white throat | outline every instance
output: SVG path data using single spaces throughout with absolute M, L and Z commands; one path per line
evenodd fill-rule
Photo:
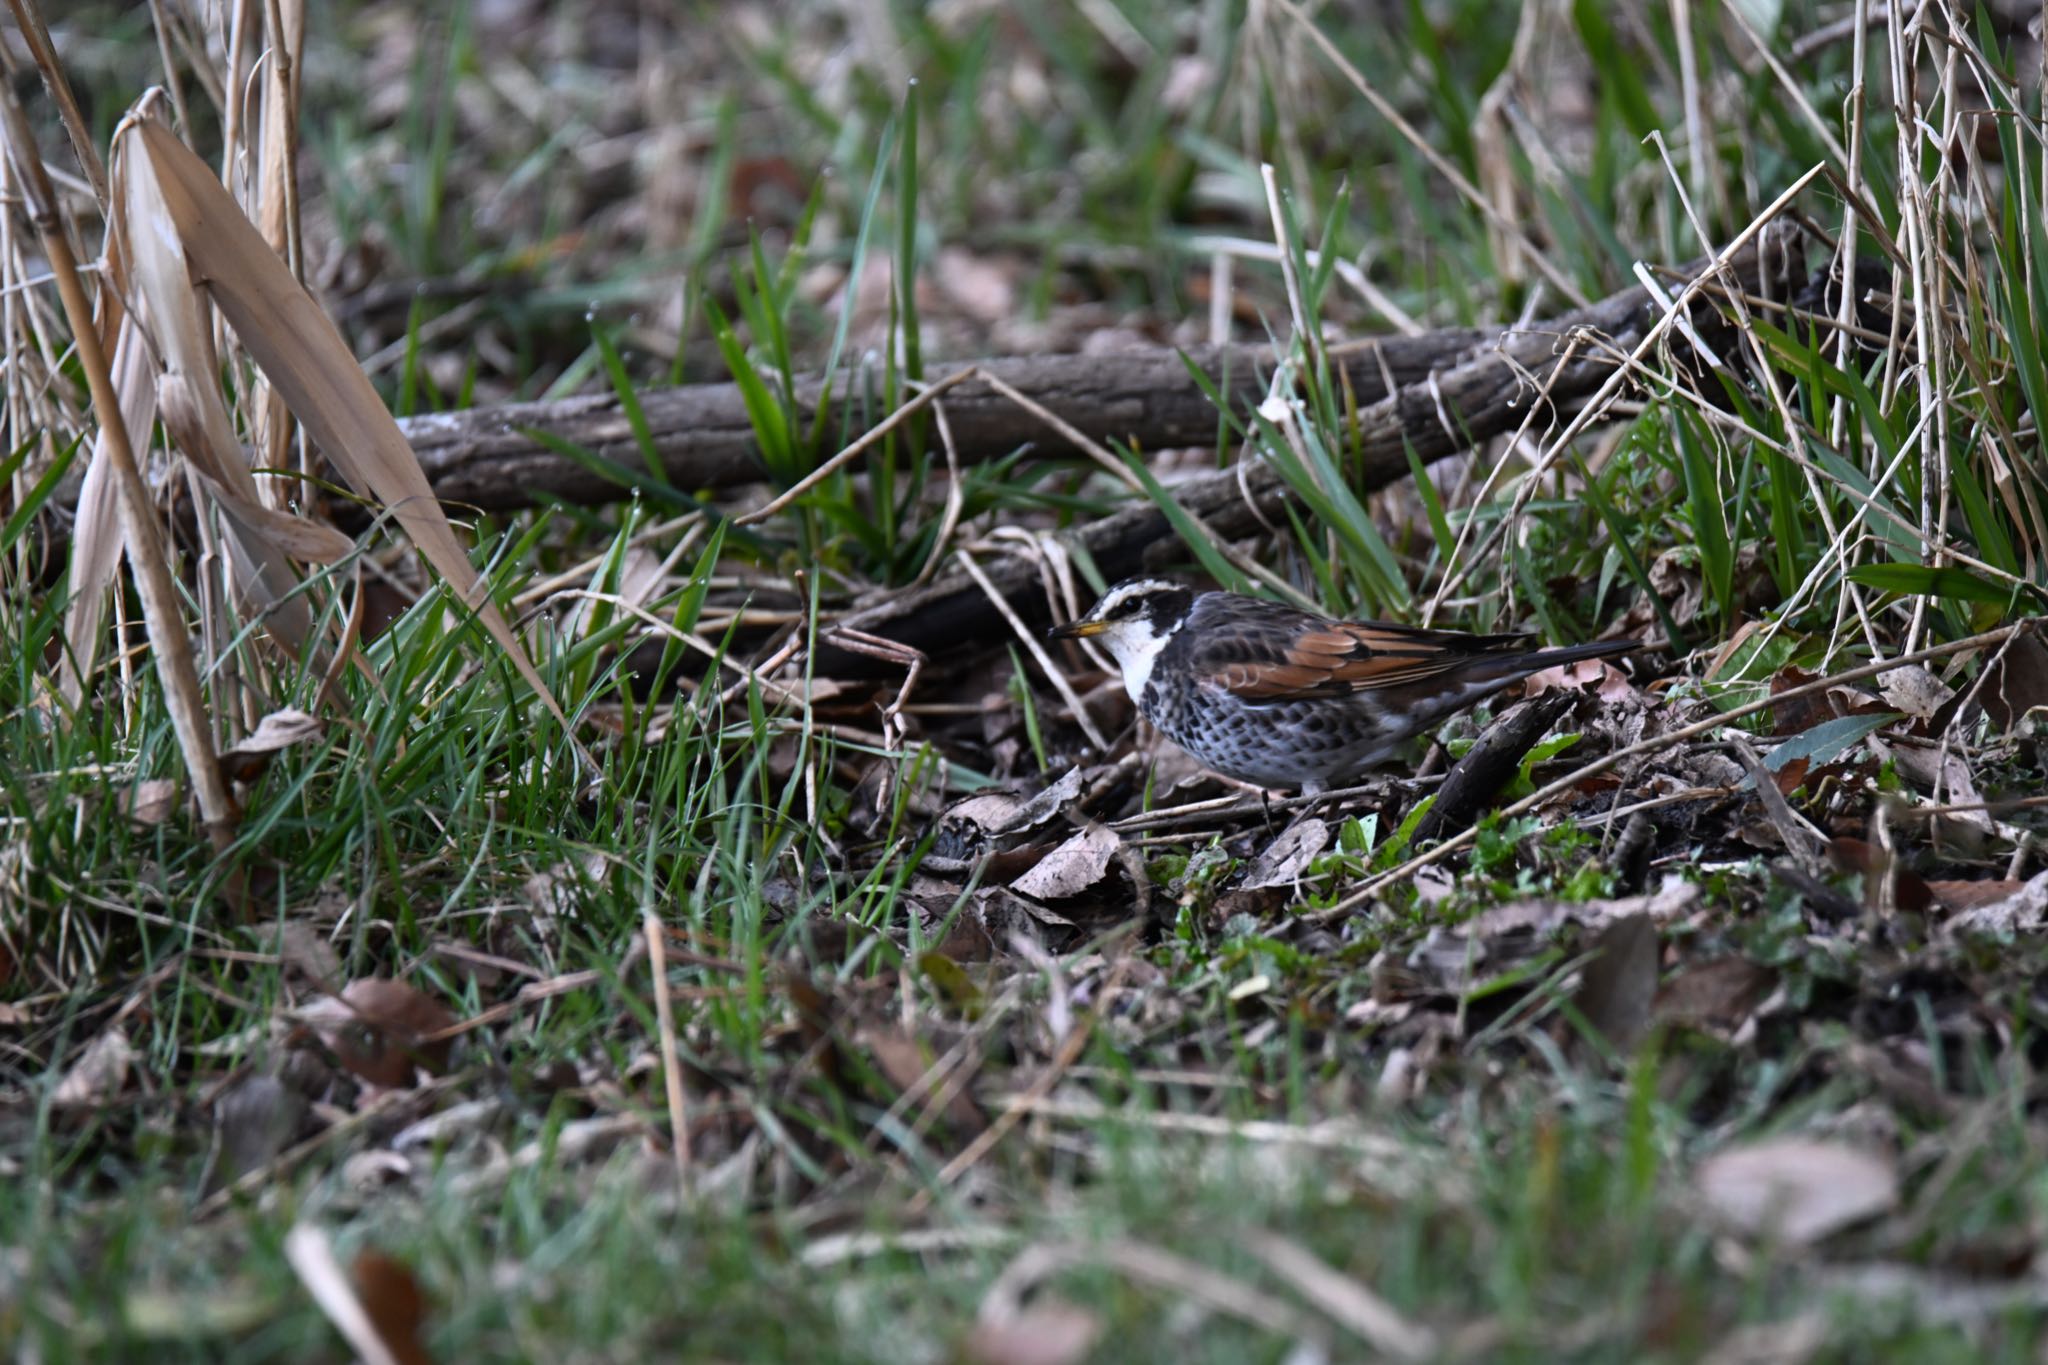
M 1157 634 L 1151 622 L 1143 619 L 1122 624 L 1105 634 L 1104 642 L 1118 662 L 1126 689 L 1133 702 L 1142 705 L 1143 693 L 1157 659 L 1171 639 L 1171 634 Z

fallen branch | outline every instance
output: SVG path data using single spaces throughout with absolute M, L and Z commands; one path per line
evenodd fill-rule
M 1445 353 L 1448 361 L 1387 393 L 1383 382 L 1357 383 L 1358 492 L 1372 491 L 1409 475 L 1408 451 L 1429 462 L 1521 427 L 1540 393 L 1560 417 L 1575 412 L 1605 386 L 1619 363 L 1658 325 L 1663 310 L 1639 287 L 1541 323 L 1494 334 L 1486 347 Z M 993 638 L 1002 623 L 988 612 L 984 589 L 958 573 L 852 611 L 839 623 L 935 655 Z M 1289 495 L 1279 476 L 1261 460 L 1176 484 L 1172 491 L 1179 504 L 1221 538 L 1247 537 L 1277 518 Z M 1111 581 L 1145 568 L 1175 534 L 1166 517 L 1151 503 L 1135 503 L 1108 517 L 1062 533 L 1087 551 Z M 1724 289 L 1782 299 L 1805 280 L 1790 226 L 1766 231 L 1758 242 L 1729 258 L 1719 282 Z M 1027 623 L 1047 624 L 1047 609 L 1036 565 L 1016 556 L 982 565 L 987 578 Z M 1687 326 L 1709 346 L 1722 350 L 1733 326 L 1709 306 L 1694 305 Z M 827 676 L 856 677 L 873 672 L 875 664 L 821 643 L 816 670 Z M 1391 340 L 1345 349 L 1346 374 L 1362 375 L 1378 368 L 1359 355 L 1400 344 Z M 1567 349 L 1565 337 L 1594 332 L 1603 341 Z M 969 381 L 955 395 L 980 389 Z
M 616 502 L 630 490 L 552 449 L 533 433 L 568 442 L 633 471 L 645 467 L 641 448 L 615 394 L 605 393 L 551 401 L 507 404 L 404 419 L 399 423 L 440 499 L 494 509 L 528 505 L 544 495 L 579 503 Z M 1126 440 L 1143 449 L 1214 445 L 1219 415 L 1174 349 L 1107 354 L 1014 357 L 936 367 L 926 376 L 936 385 L 969 368 L 1033 398 L 1097 441 Z M 671 485 L 688 490 L 726 489 L 768 479 L 738 386 L 721 382 L 649 391 L 639 395 L 653 448 Z M 1346 372 L 1361 404 L 1376 402 L 1387 394 L 1383 371 L 1404 387 L 1495 342 L 1497 330 L 1461 328 L 1377 341 L 1346 356 Z M 989 383 L 969 379 L 946 396 L 948 418 L 962 463 L 996 459 L 1051 433 Z M 1186 357 L 1239 406 L 1261 399 L 1276 359 L 1267 345 L 1191 349 Z M 810 426 L 823 386 L 814 376 L 795 386 L 802 426 Z M 848 437 L 885 414 L 878 412 L 855 424 Z

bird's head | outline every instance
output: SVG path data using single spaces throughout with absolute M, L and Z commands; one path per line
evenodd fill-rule
M 1135 699 L 1151 672 L 1152 663 L 1191 610 L 1195 595 L 1191 588 L 1167 580 L 1140 578 L 1123 581 L 1109 589 L 1088 612 L 1071 622 L 1054 628 L 1050 633 L 1054 639 L 1096 639 L 1114 656 Z

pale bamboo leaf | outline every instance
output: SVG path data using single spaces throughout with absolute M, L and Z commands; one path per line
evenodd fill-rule
M 549 710 L 567 727 L 566 718 L 510 629 L 454 533 L 412 451 L 333 324 L 265 242 L 204 164 L 161 123 L 145 119 L 127 123 L 119 137 L 154 168 L 169 220 L 150 229 L 170 228 L 183 248 L 193 276 L 205 284 L 245 348 L 325 454 L 352 485 L 386 504 L 395 520 L 502 649 Z

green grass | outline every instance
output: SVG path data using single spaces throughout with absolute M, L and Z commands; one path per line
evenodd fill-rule
M 1073 527 L 1135 495 L 1051 443 L 961 471 L 962 532 L 948 539 L 940 426 L 915 420 L 762 525 L 630 463 L 605 467 L 638 501 L 471 519 L 474 553 L 506 610 L 543 579 L 616 596 L 651 552 L 669 576 L 636 614 L 595 598 L 546 600 L 523 618 L 537 666 L 601 768 L 597 782 L 513 673 L 429 586 L 366 646 L 380 681 L 282 660 L 244 630 L 208 656 L 220 716 L 303 707 L 323 725 L 252 780 L 234 849 L 218 859 L 184 803 L 153 824 L 125 814 L 136 783 L 179 776 L 179 754 L 147 655 L 100 676 L 76 717 L 49 710 L 64 604 L 50 519 L 77 430 L 0 461 L 0 1171 L 0 1342 L 37 1359 L 346 1359 L 282 1250 L 302 1222 L 404 1261 L 426 1289 L 435 1358 L 957 1360 L 1004 1273 L 1048 1248 L 1083 1247 L 1033 1283 L 1098 1322 L 1098 1360 L 1360 1359 L 1368 1344 L 1258 1249 L 1260 1233 L 1294 1241 L 1431 1332 L 1446 1359 L 1688 1360 L 1814 1315 L 1818 1360 L 2036 1358 L 2042 1321 L 2025 1279 L 2047 1197 L 2033 1097 L 2038 934 L 1950 937 L 1935 914 L 1865 912 L 1857 877 L 1774 874 L 1756 808 L 1676 809 L 1656 866 L 1699 883 L 1702 908 L 1663 931 L 1665 977 L 1729 956 L 1768 969 L 1778 1002 L 1739 1030 L 1665 1018 L 1624 1057 L 1587 1025 L 1579 978 L 1591 932 L 1548 930 L 1455 980 L 1443 947 L 1493 907 L 1616 894 L 1619 829 L 1546 817 L 1490 822 L 1448 881 L 1398 883 L 1362 916 L 1320 927 L 1309 916 L 1411 854 L 1419 797 L 1392 797 L 1342 823 L 1300 893 L 1249 897 L 1232 880 L 1269 842 L 1258 816 L 1167 833 L 1135 850 L 1144 881 L 1072 907 L 1072 932 L 1017 915 L 996 874 L 958 886 L 920 865 L 946 839 L 938 811 L 993 779 L 1034 789 L 1094 755 L 1026 653 L 993 651 L 979 675 L 937 659 L 901 745 L 883 739 L 884 687 L 798 702 L 726 666 L 817 635 L 862 594 L 904 587 L 994 526 Z M 652 28 L 645 70 L 553 14 L 506 35 L 465 10 L 439 28 L 370 4 L 314 24 L 303 145 L 327 246 L 406 299 L 381 311 L 333 298 L 362 350 L 400 342 L 403 362 L 377 376 L 396 411 L 575 390 L 610 393 L 654 464 L 639 401 L 656 382 L 738 380 L 774 486 L 786 487 L 898 406 L 932 364 L 991 352 L 1004 332 L 926 289 L 948 247 L 1010 270 L 1019 323 L 1072 342 L 1119 322 L 1189 341 L 1216 235 L 1283 242 L 1297 277 L 1239 260 L 1240 338 L 1385 327 L 1334 268 L 1341 258 L 1430 326 L 1550 314 L 1564 301 L 1317 52 L 1279 8 L 1122 0 L 1090 8 L 787 7 L 816 25 Z M 2044 282 L 2036 130 L 2004 117 L 1976 213 L 1935 195 L 1928 217 L 1948 234 L 1939 391 L 1805 323 L 1759 313 L 1741 343 L 1774 363 L 1771 382 L 1683 378 L 1634 393 L 1641 410 L 1479 495 L 1486 469 L 1438 462 L 1401 490 L 1359 491 L 1353 405 L 1310 348 L 1289 416 L 1218 414 L 1297 498 L 1255 560 L 1330 610 L 1416 620 L 1466 545 L 1441 622 L 1585 639 L 1618 621 L 1667 636 L 1678 682 L 1657 706 L 1748 700 L 1781 667 L 1825 670 L 2035 613 L 2044 583 L 2038 412 Z M 1467 180 L 1504 171 L 1519 227 L 1588 298 L 1704 249 L 1646 133 L 1683 131 L 1673 7 L 1575 5 L 1519 88 L 1531 135 L 1489 144 L 1480 116 L 1515 47 L 1497 4 L 1413 4 L 1317 17 L 1338 47 Z M 1741 1139 L 1796 1133 L 1845 1136 L 1897 1158 L 1900 1208 L 1809 1248 L 1729 1233 L 1701 1206 L 1698 1163 Z M 418 1108 L 357 1122 L 367 1097 L 294 1022 L 317 987 L 284 932 L 329 939 L 339 981 L 398 975 L 477 1026 Z M 1739 31 L 1693 5 L 1712 159 L 1704 236 L 1717 247 L 1826 150 Z M 248 1075 L 282 1075 L 320 1106 L 293 1133 L 320 1142 L 234 1196 L 219 1194 L 218 1098 Z M 695 950 L 671 965 L 699 1188 L 676 1192 L 652 986 L 637 936 L 649 910 Z M 1875 838 L 1873 812 L 1918 791 L 1854 737 L 1792 799 L 1827 834 Z M 946 1172 L 976 1126 L 900 1093 L 964 1042 L 982 1116 L 1044 1080 L 1050 1095 L 965 1172 Z M 1864 128 L 1865 261 L 1903 232 L 1895 126 L 1874 96 Z M 1886 827 L 1927 877 L 2002 876 L 2012 847 L 1893 815 Z M 67 57 L 101 117 L 161 73 L 145 29 Z M 680 201 L 634 180 L 605 200 L 600 151 L 667 129 L 684 149 Z M 56 1099 L 84 1047 L 116 1029 L 135 1053 L 124 1079 L 72 1105 Z M 1986 797 L 2038 791 L 2039 753 L 1968 734 Z M 405 1123 L 458 1102 L 491 1106 L 478 1128 L 386 1158 Z M 1803 95 L 1834 121 L 1850 59 L 1844 42 L 1799 67 Z M 359 117 L 357 47 L 389 38 L 376 70 L 405 95 Z M 1235 583 L 1240 571 L 1182 517 L 1183 565 Z M 1136 1246 L 1167 1249 L 1251 1296 L 1233 1307 Z M 549 129 L 517 116 L 520 83 L 543 75 L 562 102 Z M 845 403 L 813 422 L 791 392 L 819 372 Z M 1614 739 L 1591 722 L 1525 789 Z M 635 1120 L 613 1147 L 566 1153 L 584 1123 Z M 1172 507 L 1155 452 L 1125 452 L 1147 496 Z M 306 589 L 339 622 L 353 563 Z M 1850 1292 L 1868 1266 L 1903 1267 L 1909 1290 Z M 1061 942 L 1056 967 L 1011 949 L 1015 928 Z M 1769 43 L 1812 30 L 1819 7 L 1787 4 Z M 1142 773 L 1105 819 L 1163 803 Z M 1821 188 L 1798 207 L 1838 231 L 1841 197 Z M 410 583 L 379 528 L 359 557 Z M 250 890 L 249 924 L 221 910 L 231 873 Z M 1259 163 L 1278 168 L 1284 222 L 1268 217 Z M 1941 1297 L 1952 1278 L 2012 1304 Z M 1741 630 L 1744 644 L 1709 682 L 1705 663 Z M 659 76 L 667 103 L 623 98 Z

